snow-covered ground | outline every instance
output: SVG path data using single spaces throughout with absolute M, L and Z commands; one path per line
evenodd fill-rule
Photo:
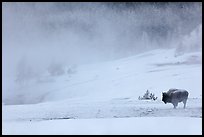
M 193 117 L 202 118 L 202 100 L 195 98 L 196 99 L 189 98 L 187 104 L 187 108 L 183 110 L 183 105 L 181 102 L 178 106 L 177 109 L 173 109 L 173 104 L 165 104 L 160 100 L 155 101 L 151 101 L 139 100 L 131 98 L 114 98 L 108 101 L 89 101 L 81 99 L 79 100 L 66 100 L 62 101 L 45 103 L 41 103 L 33 105 L 13 105 L 3 106 L 3 119 L 7 121 L 39 121 L 46 120 L 67 119 L 102 118 L 110 118 L 133 117 L 163 117 L 168 116 L 189 117 Z
M 117 118 L 95 119 L 79 119 L 71 120 L 73 119 L 65 120 L 46 121 L 34 122 L 27 121 L 25 122 L 8 122 L 3 125 L 3 134 L 17 134 L 15 135 L 22 134 L 29 135 L 33 134 L 38 135 L 65 135 L 69 134 L 71 135 L 75 134 L 80 135 L 124 135 L 133 135 L 135 134 L 142 135 L 189 135 L 202 134 L 202 122 L 199 118 L 179 117 L 137 117 L 133 118 Z
M 118 60 L 80 66 L 77 67 L 77 72 L 71 75 L 66 74 L 62 76 L 54 77 L 46 76 L 42 77 L 40 82 L 34 82 L 28 86 L 20 89 L 11 88 L 3 90 L 22 90 L 26 91 L 25 98 L 28 100 L 23 103 L 31 103 L 33 98 L 37 99 L 41 103 L 31 104 L 9 105 L 2 104 L 2 119 L 3 117 L 2 128 L 3 134 L 202 134 L 202 65 L 201 52 L 194 52 L 188 53 L 175 57 L 175 49 L 169 50 L 156 50 L 147 52 L 134 56 Z M 189 98 L 187 102 L 187 108 L 183 110 L 183 105 L 181 102 L 177 109 L 173 109 L 173 104 L 164 104 L 161 100 L 161 93 L 171 88 L 181 88 L 189 91 Z M 155 101 L 138 100 L 138 97 L 143 95 L 147 89 L 159 98 Z M 38 94 L 29 94 L 36 90 L 42 91 L 40 99 Z

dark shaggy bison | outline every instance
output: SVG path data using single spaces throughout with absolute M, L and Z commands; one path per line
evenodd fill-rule
M 172 103 L 174 107 L 175 108 L 176 108 L 179 102 L 183 102 L 184 104 L 184 109 L 186 106 L 186 102 L 188 98 L 189 93 L 188 92 L 188 91 L 181 89 L 168 89 L 170 90 L 166 92 L 162 92 L 162 100 L 165 104 L 168 103 Z

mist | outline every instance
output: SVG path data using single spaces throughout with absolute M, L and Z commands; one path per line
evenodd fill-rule
M 22 70 L 22 66 L 27 69 L 30 78 L 43 74 L 53 62 L 65 66 L 86 64 L 90 64 L 105 61 L 110 61 L 130 56 L 153 49 L 164 48 L 175 48 L 182 47 L 182 51 L 201 50 L 202 20 L 202 3 L 154 3 L 127 3 L 123 2 L 119 3 L 105 3 L 101 2 L 89 3 L 60 2 L 60 3 L 10 3 L 4 2 L 2 5 L 2 51 L 3 57 L 2 61 L 3 65 L 2 71 L 3 77 L 3 99 L 8 100 L 12 100 L 16 94 L 17 90 L 12 90 L 20 85 L 14 83 L 20 70 Z M 199 45 L 197 41 L 186 45 L 192 41 L 186 43 L 186 39 L 193 39 L 199 38 Z M 40 93 L 36 91 L 33 95 Z

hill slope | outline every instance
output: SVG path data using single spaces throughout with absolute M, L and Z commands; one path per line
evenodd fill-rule
M 3 121 L 2 126 L 3 134 L 200 134 L 201 133 L 202 103 L 202 73 L 201 52 L 196 52 L 190 53 L 175 57 L 174 54 L 174 49 L 170 50 L 156 50 L 119 60 L 88 65 L 78 66 L 77 72 L 71 75 L 66 74 L 61 76 L 56 77 L 44 76 L 39 83 L 34 82 L 20 90 L 27 91 L 24 97 L 27 99 L 24 103 L 32 103 L 36 101 L 39 103 L 33 104 L 9 105 L 2 104 L 2 117 Z M 170 88 L 182 88 L 188 90 L 190 94 L 187 103 L 187 108 L 183 110 L 183 104 L 179 102 L 178 109 L 173 109 L 173 104 L 164 104 L 161 100 L 161 92 Z M 147 89 L 158 97 L 157 101 L 149 100 L 138 100 L 138 97 L 143 95 Z M 181 121 L 180 125 L 176 126 L 172 123 L 166 126 L 165 130 L 171 127 L 172 131 L 165 131 L 161 132 L 160 129 L 164 127 L 161 120 L 166 121 L 170 120 L 175 121 Z M 150 129 L 148 133 L 146 132 L 145 123 L 161 123 L 154 128 L 153 124 L 149 124 Z M 188 132 L 182 128 L 187 125 L 190 125 L 186 128 L 196 127 L 200 130 L 188 130 Z M 116 123 L 127 122 L 131 124 L 125 128 Z M 82 130 L 80 126 L 83 122 L 91 123 Z M 107 128 L 107 124 L 119 125 Z M 121 128 L 125 129 L 120 132 L 115 132 Z M 35 90 L 40 94 L 34 94 Z M 63 125 L 70 128 L 62 128 Z M 92 123 L 97 123 L 97 127 Z M 97 120 L 99 117 L 104 119 Z M 137 130 L 131 127 L 137 127 Z M 55 127 L 59 124 L 59 128 Z M 49 131 L 53 128 L 53 132 Z M 184 120 L 186 124 L 182 122 Z
M 160 99 L 161 95 L 161 92 L 166 91 L 170 88 L 180 88 L 188 90 L 190 93 L 190 97 L 201 97 L 202 90 L 201 89 L 202 76 L 201 61 L 201 53 L 197 52 L 186 54 L 182 56 L 174 57 L 174 49 L 170 50 L 156 50 L 148 52 L 131 57 L 119 60 L 113 61 L 90 65 L 86 65 L 78 67 L 77 73 L 70 77 L 66 76 L 59 77 L 53 85 L 60 88 L 52 89 L 54 91 L 48 93 L 44 99 L 45 101 L 54 100 L 58 100 L 70 98 L 81 97 L 102 98 L 126 97 L 137 97 L 143 95 L 147 89 L 156 94 Z

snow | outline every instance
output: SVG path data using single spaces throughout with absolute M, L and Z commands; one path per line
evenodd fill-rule
M 2 133 L 3 135 L 7 134 L 11 134 L 19 135 L 17 134 L 26 135 L 135 135 L 133 134 L 142 135 L 196 135 L 202 135 L 202 122 L 199 118 L 177 117 L 138 117 L 134 118 L 122 118 L 90 119 L 86 119 L 54 120 L 35 122 L 29 122 L 31 121 L 23 122 L 9 122 L 4 124 Z
M 77 67 L 77 72 L 71 75 L 66 74 L 61 76 L 56 76 L 52 77 L 45 75 L 40 81 L 31 83 L 23 88 L 19 89 L 15 87 L 4 88 L 4 90 L 10 90 L 23 91 L 24 95 L 24 102 L 18 105 L 8 105 L 6 101 L 2 102 L 2 128 L 3 134 L 202 134 L 202 69 L 201 52 L 194 52 L 186 53 L 180 56 L 174 57 L 175 49 L 165 50 L 158 49 L 133 56 L 113 61 L 82 65 Z M 183 109 L 183 104 L 179 102 L 178 109 L 173 109 L 173 104 L 164 104 L 161 100 L 161 93 L 171 88 L 178 88 L 187 90 L 189 93 L 186 109 Z M 157 101 L 149 100 L 138 100 L 138 97 L 143 95 L 147 89 L 158 97 Z
M 147 100 L 139 100 L 136 98 L 115 98 L 108 100 L 110 101 L 104 100 L 105 101 L 99 100 L 86 100 L 82 98 L 80 99 L 73 99 L 55 102 L 50 102 L 28 105 L 13 105 L 3 106 L 3 111 L 2 116 L 4 120 L 9 121 L 27 121 L 31 120 L 36 121 L 65 118 L 69 119 L 100 118 L 112 118 L 119 117 L 117 118 L 126 117 L 161 117 L 170 116 L 191 117 L 195 117 L 202 118 L 202 99 L 195 99 L 189 98 L 187 102 L 186 109 L 183 109 L 183 104 L 179 102 L 177 109 L 173 109 L 173 104 L 165 104 L 160 100 L 153 101 Z
M 76 74 L 69 77 L 66 75 L 56 78 L 54 84 L 53 82 L 44 84 L 36 85 L 36 87 L 30 87 L 33 88 L 40 89 L 46 91 L 46 95 L 43 101 L 53 101 L 65 99 L 69 98 L 84 97 L 88 97 L 95 98 L 103 96 L 107 98 L 111 97 L 125 97 L 134 96 L 138 97 L 142 94 L 148 89 L 152 92 L 159 97 L 162 91 L 166 91 L 170 88 L 178 88 L 185 89 L 190 92 L 190 97 L 197 97 L 202 94 L 201 86 L 202 82 L 201 53 L 197 52 L 186 54 L 182 56 L 174 57 L 175 49 L 171 50 L 156 50 L 148 52 L 127 58 L 119 60 L 100 63 L 95 64 L 91 65 L 87 65 L 79 66 Z M 195 56 L 200 59 L 200 63 L 194 62 L 196 63 L 189 64 L 185 63 L 191 56 Z

